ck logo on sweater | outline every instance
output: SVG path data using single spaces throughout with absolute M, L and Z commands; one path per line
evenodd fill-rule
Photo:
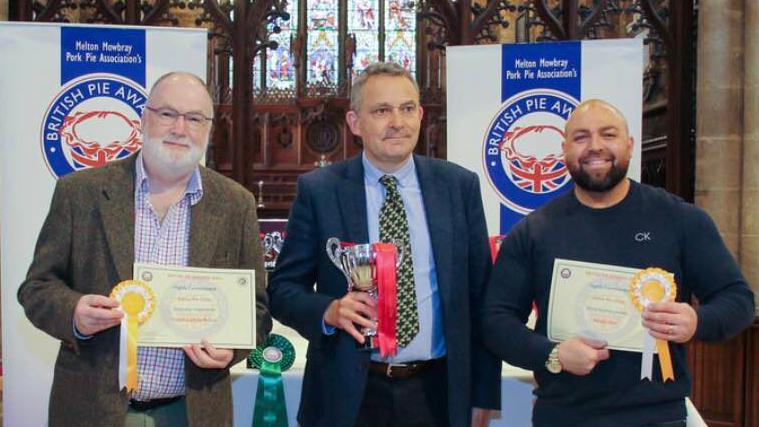
M 649 230 L 645 232 L 639 232 L 634 235 L 634 237 L 635 241 L 639 242 L 652 241 L 652 234 Z

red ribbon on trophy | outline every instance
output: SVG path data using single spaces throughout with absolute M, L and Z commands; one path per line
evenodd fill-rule
M 396 266 L 397 254 L 396 247 L 390 243 L 374 243 L 373 247 L 375 254 L 375 272 L 378 291 L 377 312 L 377 331 L 380 354 L 383 358 L 397 353 L 396 325 L 397 311 L 397 285 Z

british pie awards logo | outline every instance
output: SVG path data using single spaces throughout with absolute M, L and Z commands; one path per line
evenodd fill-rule
M 561 146 L 564 136 L 564 124 L 578 103 L 576 99 L 562 92 L 548 89 L 535 89 L 518 93 L 507 100 L 495 116 L 488 127 L 483 146 L 483 161 L 488 180 L 504 204 L 511 210 L 525 215 L 569 187 L 570 176 L 563 158 Z
M 140 129 L 140 118 L 147 99 L 147 94 L 139 84 L 123 77 L 110 74 L 99 73 L 85 75 L 66 84 L 54 98 L 44 114 L 40 134 L 42 149 L 48 168 L 55 177 L 61 177 L 69 173 L 84 169 L 103 166 L 110 161 L 126 157 L 139 150 L 142 145 Z

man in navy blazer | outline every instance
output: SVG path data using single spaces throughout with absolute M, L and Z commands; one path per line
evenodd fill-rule
M 362 139 L 365 151 L 360 156 L 302 175 L 298 181 L 298 192 L 288 222 L 287 237 L 268 287 L 272 316 L 297 331 L 309 341 L 298 419 L 301 426 L 455 426 L 486 425 L 490 409 L 500 408 L 500 362 L 482 346 L 478 327 L 483 288 L 490 271 L 490 256 L 478 178 L 474 173 L 446 161 L 414 155 L 422 118 L 418 87 L 408 71 L 395 64 L 381 63 L 370 66 L 354 81 L 351 94 L 351 110 L 345 116 L 351 131 Z M 331 236 L 345 242 L 368 243 L 379 241 L 379 212 L 389 189 L 379 182 L 383 175 L 392 175 L 396 180 L 408 221 L 419 331 L 395 356 L 384 358 L 356 346 L 364 341 L 360 327 L 370 327 L 377 308 L 365 292 L 348 292 L 346 279 L 330 260 L 324 246 Z

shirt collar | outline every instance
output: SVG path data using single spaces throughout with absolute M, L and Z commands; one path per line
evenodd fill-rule
M 392 175 L 397 179 L 400 187 L 408 187 L 413 185 L 417 180 L 414 160 L 412 155 L 401 168 L 394 172 L 389 174 L 382 171 L 373 165 L 367 158 L 365 152 L 362 155 L 362 161 L 364 169 L 364 175 L 366 182 L 372 185 L 381 185 L 378 180 L 385 175 Z
M 196 167 L 189 180 L 183 195 L 185 197 L 189 195 L 190 199 L 190 204 L 194 205 L 198 203 L 202 197 L 203 193 L 203 189 L 202 182 L 199 170 L 199 167 Z M 135 190 L 147 195 L 149 192 L 149 182 L 146 169 L 145 170 L 143 155 L 140 150 L 136 163 L 135 177 L 136 181 Z

